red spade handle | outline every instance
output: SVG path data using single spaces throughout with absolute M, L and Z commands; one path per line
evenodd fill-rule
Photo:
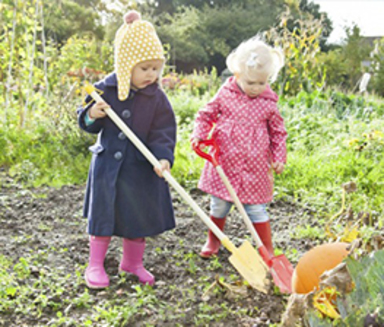
M 203 140 L 199 141 L 197 146 L 193 146 L 193 150 L 201 157 L 207 160 L 213 164 L 215 168 L 219 165 L 218 161 L 219 153 L 219 148 L 215 140 L 216 139 L 211 139 L 207 140 Z M 211 155 L 205 152 L 200 149 L 200 145 L 210 146 L 213 147 L 214 151 L 213 155 Z

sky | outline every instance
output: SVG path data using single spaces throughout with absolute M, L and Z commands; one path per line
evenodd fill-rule
M 340 43 L 346 36 L 344 29 L 344 26 L 352 26 L 355 22 L 361 30 L 361 35 L 366 36 L 384 36 L 384 0 L 309 0 L 319 5 L 320 5 L 320 12 L 326 12 L 333 23 L 333 31 L 329 39 L 328 43 Z

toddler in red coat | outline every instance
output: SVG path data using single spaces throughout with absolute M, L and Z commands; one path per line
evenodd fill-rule
M 282 52 L 268 45 L 257 36 L 240 44 L 227 58 L 227 67 L 234 75 L 227 80 L 212 100 L 202 109 L 198 112 L 192 137 L 192 145 L 197 147 L 200 140 L 205 140 L 211 132 L 220 149 L 219 162 L 235 190 L 263 243 L 271 254 L 273 254 L 270 221 L 265 207 L 273 198 L 273 170 L 278 174 L 283 172 L 286 161 L 286 132 L 283 119 L 277 107 L 278 96 L 271 90 L 269 83 L 274 82 L 284 62 L 284 58 Z M 205 192 L 211 194 L 210 212 L 212 221 L 223 231 L 225 220 L 232 206 L 231 197 L 213 165 L 207 162 L 203 170 L 199 183 L 199 188 Z M 210 230 L 208 238 L 200 254 L 204 258 L 208 258 L 218 253 L 220 242 Z

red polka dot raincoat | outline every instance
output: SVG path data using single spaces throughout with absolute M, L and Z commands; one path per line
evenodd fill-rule
M 278 96 L 267 86 L 266 90 L 256 98 L 251 98 L 244 94 L 237 84 L 234 77 L 230 77 L 221 88 L 211 102 L 198 112 L 192 137 L 205 140 L 214 126 L 212 136 L 216 141 L 220 149 L 219 162 L 242 203 L 247 204 L 262 204 L 270 202 L 273 196 L 273 174 L 271 166 L 272 161 L 286 163 L 286 132 L 283 119 L 278 110 L 277 106 Z M 232 202 L 230 195 L 211 162 L 206 162 L 198 186 L 202 191 Z

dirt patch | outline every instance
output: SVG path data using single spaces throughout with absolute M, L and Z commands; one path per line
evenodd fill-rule
M 58 306 L 47 306 L 42 309 L 39 318 L 34 314 L 22 314 L 14 309 L 0 312 L 0 325 L 9 326 L 45 326 L 55 321 L 58 309 L 75 321 L 82 322 L 95 316 L 94 308 L 109 300 L 114 301 L 118 298 L 137 305 L 137 280 L 131 276 L 118 276 L 118 266 L 122 251 L 120 239 L 113 237 L 105 263 L 107 272 L 111 278 L 111 287 L 102 291 L 89 290 L 91 306 L 73 305 L 74 297 L 85 292 L 86 288 L 81 275 L 88 259 L 88 244 L 86 230 L 86 220 L 81 215 L 85 186 L 66 186 L 59 189 L 44 187 L 37 189 L 27 190 L 18 185 L 2 171 L 0 179 L 0 220 L 1 228 L 0 243 L 1 253 L 15 264 L 22 258 L 41 253 L 42 261 L 30 267 L 31 275 L 22 282 L 33 284 L 33 278 L 50 271 L 66 278 L 66 282 L 59 285 L 65 289 L 57 300 Z M 145 266 L 156 276 L 156 284 L 153 290 L 154 299 L 149 307 L 141 305 L 142 310 L 128 319 L 124 326 L 195 326 L 199 325 L 220 326 L 268 326 L 272 323 L 278 323 L 285 308 L 287 296 L 278 294 L 272 290 L 266 295 L 252 289 L 243 287 L 244 292 L 240 295 L 232 294 L 219 286 L 215 286 L 209 293 L 205 292 L 217 277 L 227 283 L 241 281 L 236 271 L 228 261 L 229 253 L 222 249 L 217 260 L 203 260 L 198 255 L 206 236 L 206 226 L 180 198 L 177 194 L 173 194 L 174 204 L 177 220 L 177 229 L 147 240 L 147 248 L 145 254 Z M 291 232 L 297 225 L 304 224 L 303 210 L 289 203 L 279 201 L 271 204 L 269 211 L 273 221 L 274 245 L 286 251 L 296 248 L 298 257 L 316 244 L 312 240 L 291 240 Z M 233 211 L 229 217 L 225 232 L 236 245 L 240 245 L 247 234 L 240 217 Z M 190 194 L 207 213 L 209 208 L 209 197 L 193 189 Z M 54 294 L 55 282 L 46 286 L 45 295 Z M 92 326 L 111 326 L 104 320 L 97 324 L 94 320 Z M 213 319 L 207 324 L 209 317 L 204 317 L 204 312 Z

